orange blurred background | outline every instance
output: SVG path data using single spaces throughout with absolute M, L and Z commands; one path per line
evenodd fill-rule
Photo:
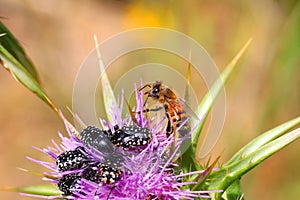
M 222 153 L 221 162 L 225 162 L 240 148 L 256 136 L 265 131 L 300 114 L 300 22 L 300 2 L 279 0 L 247 1 L 228 0 L 224 1 L 199 1 L 195 0 L 179 1 L 119 1 L 73 1 L 69 0 L 61 1 L 56 0 L 48 1 L 28 0 L 24 1 L 10 0 L 1 0 L 0 5 L 1 21 L 8 27 L 21 43 L 29 56 L 37 67 L 42 85 L 57 106 L 67 113 L 66 106 L 72 107 L 72 89 L 77 71 L 88 54 L 94 47 L 93 34 L 97 34 L 100 42 L 115 34 L 129 29 L 149 26 L 170 28 L 181 32 L 193 38 L 207 50 L 221 71 L 249 37 L 253 37 L 253 41 L 248 51 L 238 64 L 238 68 L 226 86 L 227 106 L 226 122 L 220 139 L 212 154 L 213 158 Z M 0 68 L 0 144 L 0 186 L 24 186 L 42 183 L 41 178 L 18 170 L 17 166 L 43 173 L 43 168 L 29 161 L 24 157 L 29 156 L 43 160 L 49 159 L 30 146 L 44 147 L 50 144 L 52 138 L 58 141 L 57 130 L 65 133 L 63 124 L 53 111 L 33 94 L 16 82 L 4 68 Z M 300 143 L 297 141 L 254 169 L 242 179 L 242 186 L 246 199 L 297 199 L 300 195 L 300 162 L 299 157 Z M 0 199 L 30 199 L 11 192 L 0 192 Z

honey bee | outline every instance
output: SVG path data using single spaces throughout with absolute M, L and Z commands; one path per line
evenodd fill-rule
M 147 84 L 140 89 L 138 90 L 141 91 L 145 89 L 146 88 L 150 88 L 144 92 L 144 95 L 147 95 L 144 105 L 145 107 L 149 97 L 159 102 L 162 106 L 162 107 L 151 109 L 146 109 L 142 111 L 144 112 L 155 111 L 161 110 L 160 109 L 164 108 L 167 119 L 168 120 L 166 130 L 166 136 L 169 137 L 172 133 L 176 134 L 176 128 L 180 127 L 179 134 L 183 136 L 187 132 L 188 128 L 189 128 L 187 123 L 181 124 L 186 121 L 188 117 L 182 101 L 178 98 L 174 91 L 168 87 L 164 85 L 160 81 L 156 81 L 156 82 L 151 84 Z

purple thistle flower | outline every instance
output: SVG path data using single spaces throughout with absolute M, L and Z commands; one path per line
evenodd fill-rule
M 53 147 L 48 146 L 44 149 L 34 148 L 50 156 L 54 162 L 49 162 L 41 161 L 28 157 L 28 159 L 41 165 L 49 169 L 45 174 L 44 180 L 57 184 L 60 191 L 62 191 L 62 195 L 49 197 L 43 196 L 29 195 L 49 199 L 53 198 L 78 199 L 168 199 L 181 199 L 210 198 L 209 193 L 222 191 L 190 191 L 188 186 L 194 185 L 198 182 L 187 181 L 185 182 L 181 181 L 194 174 L 205 174 L 205 171 L 197 171 L 184 174 L 180 171 L 180 167 L 176 164 L 172 163 L 172 159 L 177 155 L 180 144 L 184 139 L 178 140 L 174 151 L 170 151 L 170 148 L 174 142 L 174 136 L 166 137 L 165 123 L 164 119 L 159 120 L 146 118 L 142 112 L 136 113 L 137 126 L 135 125 L 129 115 L 122 119 L 123 98 L 119 98 L 118 105 L 115 105 L 111 112 L 113 121 L 111 123 L 103 119 L 100 119 L 103 130 L 89 126 L 85 130 L 89 130 L 87 139 L 92 138 L 91 140 L 81 140 L 75 136 L 69 128 L 67 120 L 64 120 L 68 134 L 67 138 L 60 133 L 61 143 L 59 144 L 52 140 Z M 103 137 L 108 137 L 114 144 L 113 148 L 107 152 L 99 151 L 98 146 L 107 145 L 101 140 L 96 145 L 95 142 L 100 134 L 104 134 Z M 143 111 L 143 94 L 136 91 L 136 111 Z M 132 127 L 132 132 L 144 130 L 144 134 L 138 133 L 138 135 L 126 135 L 126 131 L 131 130 Z M 116 140 L 111 140 L 116 132 L 120 133 Z M 149 129 L 150 139 L 146 136 Z M 95 134 L 99 134 L 93 138 Z M 141 141 L 146 143 L 138 143 Z

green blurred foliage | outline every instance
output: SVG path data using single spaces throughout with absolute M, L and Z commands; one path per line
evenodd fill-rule
M 300 3 L 299 3 L 293 7 L 289 19 L 280 32 L 281 36 L 275 43 L 276 47 L 277 47 L 274 53 L 274 58 L 271 63 L 272 69 L 271 67 L 269 71 L 270 77 L 270 81 L 267 86 L 266 93 L 267 98 L 265 104 L 260 123 L 267 125 L 278 118 L 282 118 L 283 113 L 287 113 L 295 115 L 299 114 L 300 108 L 300 37 Z

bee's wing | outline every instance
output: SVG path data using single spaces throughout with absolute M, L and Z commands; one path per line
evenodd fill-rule
M 179 130 L 180 136 L 177 135 L 176 137 L 182 137 L 189 133 L 193 127 L 190 126 L 195 123 L 190 123 L 193 121 L 199 121 L 199 120 L 198 116 L 194 113 L 191 107 L 182 99 L 178 99 L 174 100 L 171 100 L 167 101 L 172 108 L 171 110 L 170 108 L 171 116 L 173 116 L 178 120 L 175 127 L 174 128 Z
M 182 99 L 179 98 L 175 101 L 169 101 L 169 102 L 172 107 L 173 104 L 173 108 L 172 110 L 176 112 L 172 114 L 176 114 L 178 118 L 180 115 L 180 119 L 174 128 L 175 140 L 176 142 L 178 138 L 180 141 L 181 139 L 180 150 L 180 154 L 178 154 L 174 159 L 175 161 L 178 157 L 177 156 L 182 155 L 188 148 L 191 144 L 190 135 L 188 135 L 194 127 L 192 127 L 192 121 L 198 121 L 200 120 L 191 107 Z
M 189 118 L 189 120 L 199 121 L 200 119 L 193 110 L 186 102 L 184 99 L 180 98 L 178 98 L 179 101 L 182 107 L 182 108 L 186 113 Z
M 215 145 L 219 137 L 221 132 L 217 130 L 218 131 L 206 131 L 203 135 L 202 133 L 200 141 L 197 141 L 201 148 L 200 149 L 198 153 L 197 151 L 198 157 L 202 159 L 206 157 L 213 148 Z M 206 116 L 198 117 L 191 107 L 189 107 L 189 105 L 185 103 L 184 99 L 180 99 L 180 100 L 186 111 L 188 118 L 189 116 L 188 123 L 188 130 L 190 131 L 196 128 L 202 120 L 204 120 Z

